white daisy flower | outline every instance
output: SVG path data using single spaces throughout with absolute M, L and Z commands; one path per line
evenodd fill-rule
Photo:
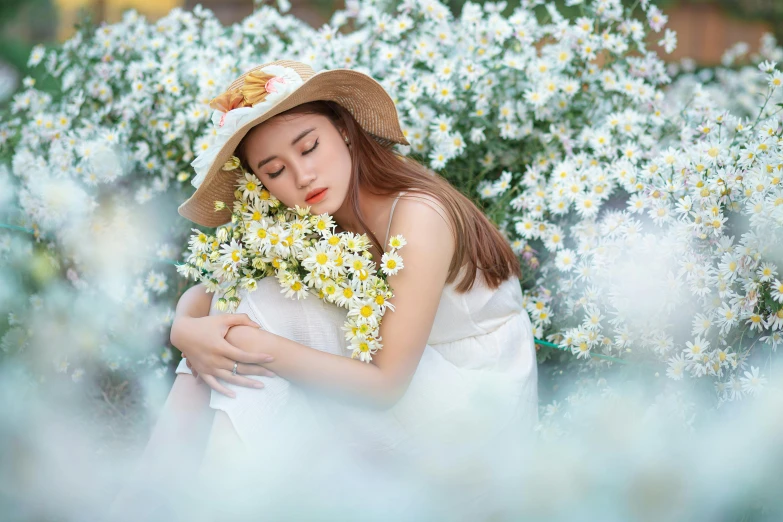
M 381 269 L 386 276 L 396 275 L 398 271 L 404 268 L 403 262 L 401 257 L 395 252 L 386 252 L 382 255 L 381 262 Z
M 674 380 L 682 380 L 684 375 L 686 366 L 686 362 L 682 354 L 678 354 L 670 358 L 668 363 L 668 367 L 666 373 L 668 377 Z
M 238 184 L 237 184 L 240 191 L 242 191 L 242 197 L 246 199 L 253 199 L 259 197 L 261 189 L 263 188 L 260 182 L 254 174 L 247 172 L 245 172 L 243 177 L 239 179 Z
M 407 244 L 407 242 L 402 235 L 393 235 L 389 240 L 388 244 L 390 248 L 399 250 Z
M 740 379 L 743 392 L 756 396 L 761 392 L 767 383 L 767 379 L 759 374 L 760 370 L 758 367 L 752 366 L 750 372 L 746 371 L 744 372 L 744 376 Z
M 776 279 L 771 285 L 771 296 L 775 301 L 779 303 L 783 303 L 783 281 Z

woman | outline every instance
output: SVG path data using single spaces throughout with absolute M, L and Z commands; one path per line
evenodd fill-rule
M 380 259 L 392 235 L 405 237 L 404 269 L 387 279 L 395 294 L 380 326 L 383 347 L 369 364 L 351 358 L 342 333 L 346 311 L 312 296 L 301 300 L 284 298 L 274 277 L 261 280 L 256 291 L 243 295 L 237 314 L 219 314 L 215 299 L 198 284 L 182 294 L 170 338 L 186 357 L 177 368 L 177 378 L 146 453 L 147 462 L 156 462 L 177 439 L 184 464 L 195 471 L 206 436 L 204 426 L 212 423 L 200 476 L 233 477 L 240 466 L 256 488 L 262 479 L 281 496 L 307 479 L 312 492 L 352 487 L 344 481 L 381 480 L 385 486 L 372 491 L 373 500 L 388 499 L 386 510 L 403 506 L 419 514 L 436 506 L 443 513 L 438 495 L 459 492 L 462 505 L 449 515 L 471 516 L 466 506 L 487 509 L 488 485 L 508 471 L 525 434 L 537 419 L 537 375 L 531 324 L 522 304 L 519 263 L 504 238 L 471 202 L 439 176 L 392 150 L 393 143 L 405 144 L 393 102 L 376 81 L 354 70 L 313 71 L 299 62 L 279 61 L 259 66 L 238 78 L 224 94 L 213 100 L 216 144 L 195 162 L 197 191 L 178 211 L 200 225 L 217 226 L 230 220 L 229 210 L 214 211 L 216 199 L 231 207 L 237 176 L 220 169 L 232 155 L 286 206 L 310 207 L 313 214 L 330 213 L 341 230 L 369 235 L 373 259 Z M 404 492 L 416 481 L 416 492 Z

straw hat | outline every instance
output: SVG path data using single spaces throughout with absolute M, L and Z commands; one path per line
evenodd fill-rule
M 256 125 L 278 114 L 303 103 L 318 100 L 334 101 L 349 111 L 363 129 L 381 143 L 388 146 L 394 143 L 408 144 L 401 130 L 394 102 L 380 84 L 368 75 L 348 69 L 337 69 L 314 72 L 310 66 L 296 61 L 276 60 L 253 68 L 234 80 L 225 92 L 211 101 L 210 105 L 215 111 L 212 115 L 212 122 L 217 133 L 215 141 L 191 163 L 196 173 L 192 183 L 198 190 L 178 208 L 179 214 L 200 225 L 214 227 L 230 221 L 232 204 L 236 187 L 236 173 L 223 171 L 222 167 L 232 156 L 243 137 Z M 228 208 L 215 212 L 214 201 L 224 201 Z

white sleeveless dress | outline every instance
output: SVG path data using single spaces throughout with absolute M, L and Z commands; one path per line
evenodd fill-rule
M 316 505 L 313 495 L 334 506 L 334 495 L 355 502 L 365 488 L 373 500 L 362 507 L 364 515 L 373 507 L 383 514 L 449 516 L 451 520 L 480 516 L 493 491 L 508 485 L 538 417 L 537 400 L 537 370 L 533 333 L 528 315 L 523 306 L 519 280 L 512 277 L 495 289 L 488 288 L 480 272 L 472 289 L 465 293 L 456 292 L 454 283 L 445 285 L 427 345 L 407 391 L 400 401 L 388 410 L 375 410 L 341 402 L 287 382 L 283 377 L 249 377 L 265 382 L 262 390 L 222 383 L 236 393 L 234 400 L 212 390 L 210 406 L 226 413 L 247 450 L 248 469 L 260 470 L 251 483 L 270 497 L 263 509 L 283 508 L 290 515 L 300 491 L 308 489 L 308 506 Z M 310 295 L 302 301 L 284 297 L 276 280 L 271 277 L 260 280 L 256 291 L 243 295 L 236 313 L 245 313 L 265 330 L 321 351 L 351 357 L 341 330 L 347 311 Z M 251 499 L 238 497 L 260 509 L 258 494 Z M 191 373 L 182 359 L 176 373 Z M 209 315 L 218 314 L 214 297 Z M 231 504 L 239 509 L 236 498 Z

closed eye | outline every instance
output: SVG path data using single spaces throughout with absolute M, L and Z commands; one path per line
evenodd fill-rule
M 317 139 L 314 145 L 309 149 L 302 152 L 302 155 L 306 155 L 310 153 L 316 149 L 318 147 L 319 143 L 318 139 Z M 281 169 L 275 172 L 271 173 L 268 174 L 268 175 L 270 179 L 274 179 L 276 177 L 281 174 L 285 167 L 281 167 Z

